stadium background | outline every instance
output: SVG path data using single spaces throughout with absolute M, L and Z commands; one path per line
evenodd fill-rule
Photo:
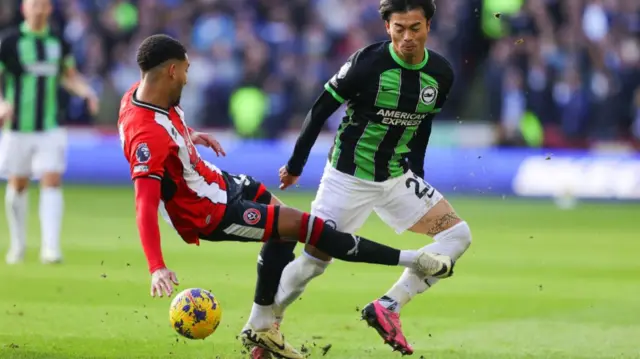
M 437 119 L 426 159 L 426 179 L 442 191 L 471 225 L 475 243 L 460 263 L 455 279 L 445 281 L 407 307 L 404 316 L 406 331 L 419 356 L 447 358 L 640 358 L 634 339 L 640 337 L 638 286 L 640 166 L 640 2 L 636 0 L 448 0 L 438 2 L 428 46 L 446 55 L 458 75 L 450 99 Z M 246 319 L 251 301 L 258 245 L 206 244 L 198 248 L 183 245 L 167 226 L 163 227 L 166 260 L 186 286 L 210 287 L 223 303 L 224 319 L 218 334 L 203 342 L 182 342 L 167 325 L 168 301 L 152 301 L 147 295 L 148 281 L 135 227 L 132 191 L 115 127 L 119 97 L 138 77 L 134 49 L 144 37 L 157 32 L 169 33 L 187 44 L 192 65 L 182 104 L 194 128 L 212 131 L 229 152 L 222 160 L 203 150 L 203 156 L 227 170 L 257 176 L 289 204 L 308 210 L 341 114 L 334 115 L 315 146 L 298 188 L 284 193 L 277 191 L 277 169 L 287 160 L 304 116 L 325 82 L 354 50 L 386 36 L 374 0 L 139 0 L 57 0 L 53 22 L 72 44 L 79 67 L 101 96 L 102 110 L 96 118 L 89 118 L 84 104 L 76 98 L 66 98 L 69 143 L 64 236 L 65 264 L 47 269 L 36 262 L 39 238 L 36 186 L 31 190 L 30 261 L 16 268 L 0 264 L 0 278 L 5 285 L 0 300 L 0 358 L 80 358 L 243 357 L 234 337 Z M 355 308 L 383 293 L 399 274 L 397 269 L 335 263 L 292 308 L 283 328 L 289 339 L 319 356 L 330 343 L 329 358 L 391 357 L 378 338 L 359 323 Z M 421 248 L 425 240 L 417 235 L 396 236 L 374 214 L 361 234 L 403 248 Z M 18 1 L 0 0 L 0 28 L 20 22 Z M 0 248 L 7 248 L 6 233 L 0 232 Z M 0 229 L 6 230 L 3 208 Z

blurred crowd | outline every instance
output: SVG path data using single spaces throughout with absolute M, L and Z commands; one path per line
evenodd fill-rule
M 172 35 L 187 45 L 191 62 L 190 83 L 183 94 L 182 103 L 196 126 L 233 128 L 242 135 L 274 138 L 288 129 L 298 128 L 323 85 L 353 51 L 370 43 L 387 39 L 384 27 L 377 12 L 378 0 L 54 0 L 56 11 L 52 21 L 72 44 L 79 68 L 101 94 L 104 112 L 96 119 L 89 118 L 81 101 L 72 98 L 68 105 L 69 123 L 113 126 L 116 120 L 119 97 L 139 76 L 135 60 L 136 47 L 144 37 L 159 32 Z M 587 146 L 595 141 L 640 141 L 640 0 L 438 0 L 428 46 L 446 56 L 454 67 L 457 77 L 449 102 L 439 119 L 455 121 L 483 120 L 495 124 L 501 143 L 507 145 Z M 17 0 L 0 0 L 0 26 L 5 27 L 20 21 Z
M 620 0 L 528 0 L 519 9 L 499 18 L 504 18 L 509 25 L 509 36 L 498 39 L 491 44 L 488 57 L 483 66 L 490 112 L 498 115 L 503 143 L 536 143 L 543 132 L 546 145 L 583 147 L 595 142 L 608 143 L 618 140 L 638 142 L 640 135 L 640 1 Z

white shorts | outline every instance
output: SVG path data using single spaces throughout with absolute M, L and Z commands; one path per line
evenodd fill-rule
M 34 133 L 24 133 L 9 131 L 3 131 L 0 137 L 0 176 L 6 178 L 11 176 L 26 177 L 39 177 L 46 173 L 63 173 L 66 168 L 66 159 L 67 137 L 66 130 L 59 128 L 50 131 Z
M 426 182 L 409 171 L 402 176 L 382 182 L 375 182 L 361 179 L 338 171 L 328 163 L 324 171 L 316 197 L 312 204 L 311 213 L 343 232 L 354 233 L 358 231 L 366 221 L 371 212 L 375 210 L 379 217 L 399 234 L 409 229 L 414 225 L 443 198 L 442 194 Z

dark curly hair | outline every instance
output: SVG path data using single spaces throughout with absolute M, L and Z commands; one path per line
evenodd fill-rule
M 178 60 L 182 61 L 186 59 L 186 49 L 179 41 L 167 35 L 157 34 L 146 38 L 140 45 L 137 52 L 137 62 L 139 67 L 142 72 L 147 72 L 164 63 L 170 60 Z

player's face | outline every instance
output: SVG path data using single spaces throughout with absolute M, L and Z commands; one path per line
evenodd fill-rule
M 405 12 L 399 12 L 393 13 L 386 24 L 387 33 L 390 35 L 395 52 L 405 60 L 409 60 L 422 57 L 430 28 L 430 21 L 427 20 L 422 9 L 415 9 Z
M 183 89 L 186 85 L 188 81 L 187 77 L 188 71 L 190 64 L 188 58 L 183 61 L 179 61 L 174 64 L 172 64 L 169 70 L 169 74 L 171 79 L 172 93 L 172 99 L 175 104 L 179 104 L 181 95 Z
M 27 0 L 23 2 L 22 9 L 24 17 L 28 24 L 33 27 L 39 27 L 44 26 L 47 22 L 52 10 L 51 0 Z

